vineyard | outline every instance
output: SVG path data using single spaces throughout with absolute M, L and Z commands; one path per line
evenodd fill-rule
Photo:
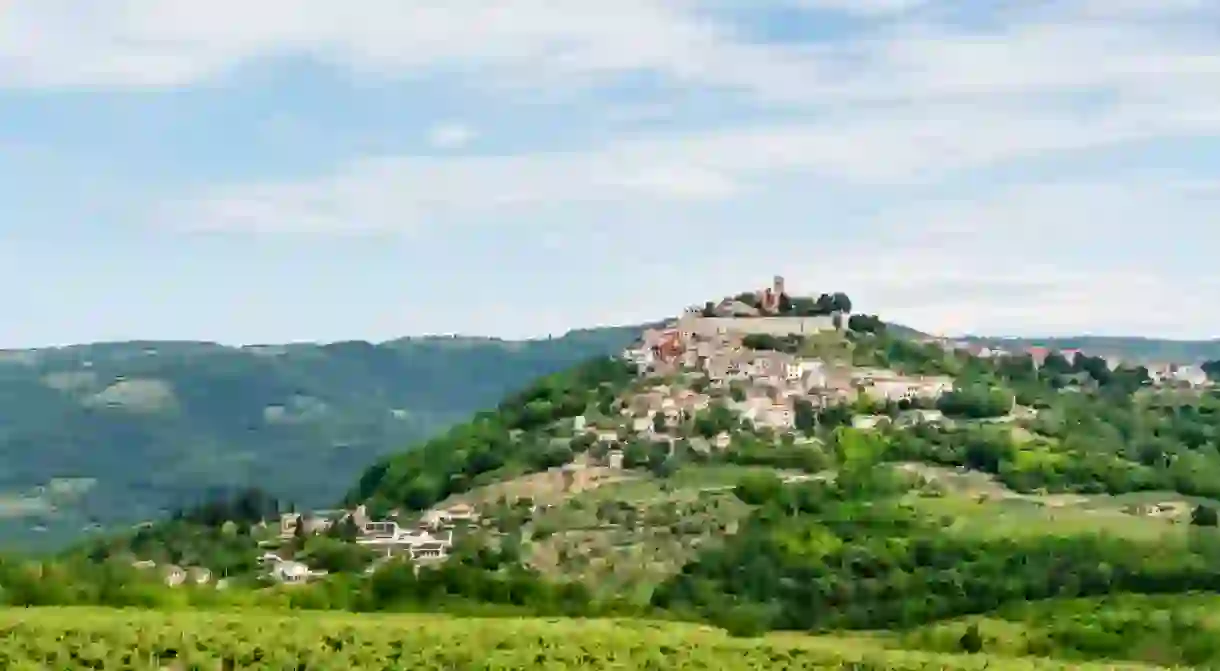
M 943 654 L 887 649 L 866 639 L 777 635 L 756 639 L 731 638 L 716 628 L 637 621 L 538 619 L 462 619 L 437 616 L 174 612 L 129 611 L 75 608 L 0 610 L 0 667 L 9 671 L 53 669 L 410 669 L 414 670 L 605 669 L 702 669 L 728 671 L 751 669 L 962 670 L 1152 669 L 1161 667 L 1133 665 L 1095 665 L 1030 658 Z

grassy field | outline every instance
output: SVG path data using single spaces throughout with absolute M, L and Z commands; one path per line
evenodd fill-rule
M 943 496 L 909 495 L 905 500 L 923 512 L 946 519 L 952 531 L 983 537 L 1066 535 L 1089 533 L 1106 533 L 1136 540 L 1152 541 L 1184 539 L 1190 527 L 1186 524 L 1191 506 L 1201 503 L 1216 503 L 1169 492 L 1144 492 L 1119 496 L 1060 494 L 1039 495 L 1019 494 L 1008 489 L 989 475 L 921 464 L 905 464 L 902 468 L 936 482 L 943 490 Z M 1171 503 L 1180 513 L 1176 516 L 1166 515 L 1139 514 L 1136 509 Z
M 952 519 L 948 530 L 976 536 L 997 538 L 1023 536 L 1067 535 L 1103 532 L 1137 540 L 1181 539 L 1185 537 L 1187 526 L 1160 519 L 1143 517 L 1127 514 L 1115 508 L 1087 508 L 1082 505 L 1053 506 L 1037 500 L 1019 499 L 979 500 L 969 496 L 949 494 L 940 498 L 911 497 L 907 500 L 922 512 Z
M 981 635 L 983 652 L 1005 656 L 1054 654 L 1058 658 L 1084 660 L 1101 658 L 1168 665 L 1188 665 L 1199 668 L 1220 668 L 1220 598 L 1213 594 L 1159 596 L 1121 595 L 1090 599 L 1056 600 L 1013 605 L 996 613 L 960 619 L 920 628 L 902 635 L 880 634 L 879 639 L 889 638 L 894 647 L 950 651 L 958 650 L 967 627 L 976 626 Z
M 957 669 L 1098 671 L 1102 669 L 1140 670 L 1166 668 L 1136 664 L 1097 664 L 995 655 L 962 655 L 887 648 L 884 642 L 865 639 L 779 635 L 756 639 L 732 639 L 719 630 L 691 625 L 619 620 L 463 619 L 434 616 L 238 613 L 112 611 L 96 609 L 35 609 L 0 611 L 0 667 L 13 671 L 55 668 L 132 669 L 410 669 L 414 670 L 607 669 L 699 669 L 726 671 L 753 669 L 853 669 L 857 671 Z

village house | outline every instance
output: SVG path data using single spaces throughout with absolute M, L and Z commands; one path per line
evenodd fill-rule
M 258 562 L 266 571 L 264 577 L 277 583 L 286 585 L 303 584 L 312 579 L 327 575 L 326 571 L 313 571 L 304 563 L 284 559 L 273 553 L 266 553 L 259 557 Z
M 654 421 L 651 416 L 647 415 L 643 416 L 637 416 L 632 421 L 632 431 L 638 435 L 650 432 L 653 428 L 653 423 Z
M 606 459 L 606 463 L 609 468 L 616 469 L 623 469 L 623 460 L 624 456 L 622 450 L 614 449 L 607 452 Z
M 213 575 L 210 570 L 204 567 L 189 567 L 187 571 L 186 579 L 192 584 L 199 585 L 204 585 L 210 583 Z
M 853 428 L 865 430 L 878 428 L 883 422 L 889 422 L 889 417 L 882 415 L 859 415 L 852 418 L 852 424 Z
M 1190 365 L 1177 367 L 1172 373 L 1171 376 L 1172 381 L 1179 384 L 1193 388 L 1209 386 L 1210 380 L 1204 370 L 1200 366 Z
M 755 424 L 759 426 L 780 430 L 787 430 L 793 428 L 795 424 L 794 420 L 795 414 L 792 408 L 786 404 L 780 403 L 775 403 L 762 409 L 755 418 Z
M 278 583 L 290 585 L 295 584 L 303 584 L 307 582 L 315 576 L 315 572 L 311 570 L 308 566 L 300 562 L 292 561 L 282 561 L 273 565 L 269 574 L 272 579 Z
M 309 534 L 321 533 L 328 529 L 332 523 L 331 519 L 319 513 L 306 513 L 300 514 L 291 512 L 280 515 L 280 538 L 285 539 L 293 538 L 297 531 L 298 524 L 304 522 L 304 533 Z
M 830 379 L 824 363 L 820 361 L 802 361 L 800 364 L 800 376 L 796 382 L 797 387 L 803 391 L 828 388 Z
M 446 508 L 429 511 L 423 517 L 421 521 L 427 527 L 433 529 L 450 529 L 459 525 L 469 525 L 477 523 L 479 519 L 477 510 L 469 504 L 460 503 Z M 369 528 L 366 523 L 365 528 Z
M 183 584 L 187 577 L 186 571 L 182 568 L 176 565 L 167 565 L 162 570 L 162 577 L 165 584 L 170 587 L 177 587 Z
M 877 401 L 889 401 L 912 400 L 919 398 L 936 399 L 953 389 L 953 379 L 946 376 L 907 377 L 890 371 L 867 369 L 863 369 L 855 373 L 855 378 L 862 387 L 865 394 Z
M 444 559 L 452 544 L 452 531 L 448 531 L 443 535 L 434 535 L 427 531 L 401 528 L 396 522 L 371 522 L 365 526 L 356 542 L 383 557 L 408 556 L 413 560 L 428 559 Z
M 907 427 L 925 424 L 934 424 L 943 422 L 946 419 L 942 411 L 930 409 L 917 409 L 901 413 L 898 418 L 896 424 L 901 427 Z
M 1031 357 L 1035 368 L 1040 368 L 1045 362 L 1050 353 L 1049 349 L 1044 347 L 1032 346 L 1026 349 L 1026 353 Z
M 1145 365 L 1149 378 L 1153 384 L 1163 384 L 1172 378 L 1175 368 L 1174 364 L 1166 363 L 1149 363 Z

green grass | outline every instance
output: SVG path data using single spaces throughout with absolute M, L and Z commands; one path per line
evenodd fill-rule
M 1106 533 L 1136 540 L 1153 541 L 1164 539 L 1179 539 L 1185 536 L 1186 525 L 1175 525 L 1165 520 L 1128 515 L 1115 508 L 1088 508 L 1080 504 L 1068 504 L 1058 507 L 1026 499 L 991 499 L 982 501 L 970 496 L 951 494 L 941 497 L 910 497 L 906 499 L 919 510 L 928 514 L 952 519 L 950 531 L 981 537 L 995 538 Z
M 776 469 L 763 466 L 742 466 L 727 464 L 689 465 L 681 468 L 667 479 L 672 486 L 678 488 L 703 489 L 714 488 L 719 489 L 735 487 L 745 475 L 760 473 L 777 473 Z
M 876 638 L 898 648 L 917 648 L 932 651 L 956 651 L 968 626 L 977 626 L 983 639 L 983 652 L 1004 656 L 1052 655 L 1061 659 L 1085 661 L 1098 658 L 1201 668 L 1220 668 L 1220 597 L 1213 594 L 1156 595 L 1120 595 L 1089 599 L 1054 600 L 1014 605 L 992 614 L 957 619 L 923 627 L 901 635 L 879 634 Z
M 753 639 L 730 638 L 723 631 L 703 626 L 634 620 L 502 619 L 456 618 L 441 616 L 245 612 L 241 613 L 116 611 L 79 608 L 0 610 L 0 626 L 8 634 L 0 640 L 0 656 L 13 671 L 53 668 L 147 669 L 202 668 L 415 669 L 419 670 L 512 669 L 586 670 L 679 669 L 734 671 L 752 669 L 853 669 L 857 671 L 1006 670 L 1098 671 L 1102 669 L 1150 670 L 1158 667 L 1136 664 L 1095 664 L 993 655 L 968 655 L 893 649 L 884 641 L 858 637 L 776 635 Z

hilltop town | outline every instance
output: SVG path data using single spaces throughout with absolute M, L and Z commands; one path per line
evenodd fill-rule
M 1022 390 L 1022 375 L 1048 380 L 1056 393 L 1089 392 L 1109 383 L 1125 385 L 1135 392 L 1176 391 L 1198 393 L 1212 386 L 1205 371 L 1190 365 L 1138 365 L 1075 350 L 1009 349 L 928 336 L 911 339 L 887 337 L 885 323 L 873 315 L 855 313 L 845 293 L 791 296 L 781 276 L 769 286 L 688 308 L 659 326 L 646 329 L 616 360 L 631 372 L 621 383 L 556 391 L 544 386 L 517 401 L 544 414 L 524 424 L 496 426 L 507 433 L 500 451 L 526 450 L 541 455 L 522 468 L 491 470 L 474 485 L 437 496 L 434 504 L 415 514 L 399 505 L 363 504 L 344 510 L 280 513 L 278 523 L 258 523 L 258 578 L 265 583 L 301 585 L 329 574 L 317 561 L 317 536 L 352 550 L 366 574 L 397 558 L 421 567 L 445 562 L 465 537 L 500 543 L 526 523 L 535 529 L 561 523 L 630 541 L 618 518 L 641 520 L 657 513 L 646 506 L 608 509 L 602 500 L 595 516 L 576 523 L 567 504 L 594 490 L 640 481 L 640 474 L 663 477 L 689 463 L 742 463 L 799 466 L 785 478 L 811 478 L 832 461 L 825 454 L 826 430 L 839 426 L 865 431 L 926 427 L 949 432 L 976 425 L 1010 425 L 1032 437 L 1040 427 L 1032 423 L 1049 407 L 1042 396 Z M 735 526 L 739 510 L 712 486 L 687 505 L 685 516 L 701 519 L 695 538 L 650 540 L 677 543 L 672 551 L 680 557 Z M 167 584 L 210 584 L 213 574 L 200 566 L 158 565 L 142 557 L 137 567 L 162 571 Z M 530 561 L 537 565 L 559 561 L 537 543 Z M 673 519 L 679 509 L 666 509 L 660 519 Z M 495 455 L 496 463 L 505 464 L 508 456 Z

